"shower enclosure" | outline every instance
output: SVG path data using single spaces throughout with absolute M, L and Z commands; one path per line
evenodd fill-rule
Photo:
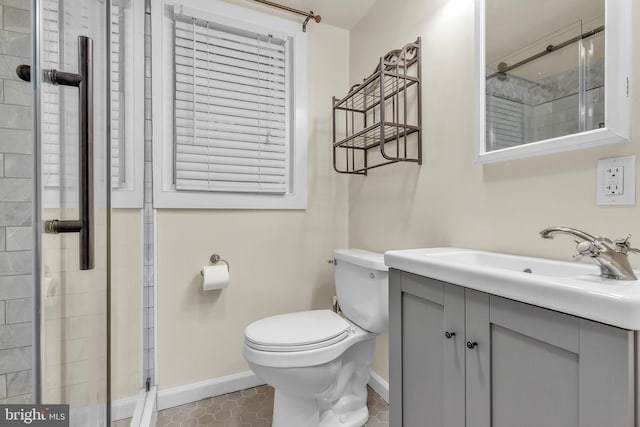
M 106 184 L 107 124 L 107 82 L 100 77 L 107 66 L 106 55 L 107 37 L 105 4 L 98 1 L 67 1 L 41 0 L 32 5 L 35 49 L 30 74 L 34 91 L 34 199 L 34 273 L 35 287 L 34 352 L 35 356 L 33 396 L 36 403 L 64 403 L 70 405 L 71 423 L 77 425 L 105 425 L 108 419 L 109 400 L 108 315 L 108 268 L 110 200 Z
M 144 101 L 144 0 L 32 0 L 30 8 L 32 53 L 30 61 L 24 61 L 15 71 L 21 80 L 30 81 L 33 117 L 32 174 L 33 295 L 31 388 L 20 403 L 69 404 L 71 426 L 104 426 L 119 419 L 123 425 L 140 422 L 147 393 L 153 386 L 152 363 L 149 352 L 144 352 L 143 341 L 153 329 L 147 302 L 152 298 L 148 289 L 143 293 L 145 225 L 142 190 Z M 0 365 L 5 354 L 0 351 Z

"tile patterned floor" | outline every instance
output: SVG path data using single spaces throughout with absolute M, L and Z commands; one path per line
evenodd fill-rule
M 159 411 L 156 426 L 162 427 L 270 427 L 272 419 L 273 388 L 265 385 L 180 406 Z M 367 402 L 370 417 L 366 427 L 388 427 L 388 404 L 368 387 L 368 398 Z

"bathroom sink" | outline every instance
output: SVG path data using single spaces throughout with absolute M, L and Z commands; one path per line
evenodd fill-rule
M 430 259 L 436 259 L 448 263 L 465 264 L 463 265 L 481 267 L 549 276 L 560 277 L 569 277 L 587 274 L 599 274 L 599 270 L 597 266 L 583 265 L 545 259 L 533 258 L 469 250 L 454 250 L 436 253 L 428 255 Z
M 388 267 L 539 306 L 632 330 L 640 330 L 640 281 L 615 280 L 601 277 L 599 267 L 594 264 L 567 262 L 457 248 L 425 248 L 423 249 L 397 250 L 385 252 L 385 263 Z

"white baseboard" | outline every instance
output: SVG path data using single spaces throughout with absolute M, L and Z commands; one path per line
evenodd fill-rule
M 111 417 L 112 421 L 116 421 L 133 417 L 136 408 L 141 397 L 145 394 L 143 389 L 140 395 L 133 396 L 112 401 L 111 406 Z M 144 397 L 142 397 L 142 401 L 144 401 Z
M 389 385 L 387 381 L 382 378 L 382 377 L 372 370 L 369 371 L 371 376 L 368 384 L 385 402 L 389 403 Z
M 212 397 L 230 393 L 265 384 L 264 381 L 260 380 L 253 372 L 249 371 L 214 379 L 158 391 L 157 396 L 157 409 L 161 410 L 201 400 Z
M 230 393 L 266 384 L 261 380 L 252 372 L 248 371 L 241 373 L 227 376 L 160 391 L 157 392 L 157 409 L 161 410 L 190 403 L 212 397 Z M 369 385 L 381 398 L 387 402 L 389 401 L 389 385 L 381 376 L 371 370 L 371 377 L 369 381 Z

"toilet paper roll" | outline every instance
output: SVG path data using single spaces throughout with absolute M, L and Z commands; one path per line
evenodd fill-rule
M 229 284 L 229 272 L 226 264 L 222 264 L 216 265 L 204 266 L 202 270 L 203 274 L 203 290 L 205 291 L 218 289 L 227 288 Z

